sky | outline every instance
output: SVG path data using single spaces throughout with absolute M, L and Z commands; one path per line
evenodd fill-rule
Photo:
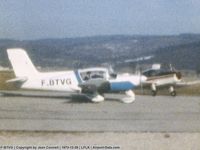
M 34 39 L 55 38 L 78 37 L 102 35 L 117 35 L 115 34 L 132 35 L 136 34 L 145 35 L 170 35 L 184 33 L 200 33 L 200 0 L 1 0 L 0 5 L 0 38 L 21 40 Z

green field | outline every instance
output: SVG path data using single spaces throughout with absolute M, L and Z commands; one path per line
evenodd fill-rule
M 12 71 L 0 71 L 0 90 L 14 90 L 17 88 L 12 84 L 10 84 L 6 83 L 6 81 L 15 77 L 14 74 L 14 72 Z

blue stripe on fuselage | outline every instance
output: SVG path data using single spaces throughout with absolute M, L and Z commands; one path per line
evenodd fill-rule
M 75 70 L 74 72 L 77 80 L 79 84 L 82 83 L 81 77 L 80 76 L 78 70 Z
M 111 82 L 110 85 L 111 91 L 126 91 L 134 88 L 136 86 L 134 84 L 128 81 L 122 81 L 120 82 Z

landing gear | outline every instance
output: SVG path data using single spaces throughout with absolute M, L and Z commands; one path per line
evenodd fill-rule
M 157 91 L 156 86 L 157 85 L 153 84 L 151 86 L 151 94 L 152 96 L 156 96 L 157 95 Z M 176 96 L 176 92 L 174 86 L 173 85 L 169 87 L 169 92 L 171 96 L 175 97 Z
M 97 95 L 91 98 L 91 100 L 92 102 L 97 103 L 104 101 L 104 97 L 100 95 Z
M 124 103 L 133 103 L 131 102 L 135 101 L 135 93 L 131 90 L 127 90 L 129 91 L 125 91 L 126 97 L 125 97 L 120 100 Z
M 153 84 L 151 86 L 151 92 L 152 96 L 156 96 L 157 95 L 157 91 L 156 86 L 157 85 Z
M 176 95 L 176 91 L 174 91 L 170 93 L 170 95 L 175 97 Z
M 174 86 L 170 86 L 169 88 L 169 92 L 171 96 L 175 97 L 176 96 L 176 92 Z
M 156 96 L 157 95 L 157 91 L 152 90 L 151 92 L 152 96 Z

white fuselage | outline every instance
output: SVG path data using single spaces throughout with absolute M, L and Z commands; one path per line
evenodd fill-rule
M 66 91 L 73 92 L 79 89 L 78 84 L 78 82 L 75 74 L 74 71 L 64 71 L 62 72 L 53 72 L 43 73 L 39 73 L 36 75 L 31 77 L 30 75 L 27 80 L 27 81 L 22 84 L 21 88 L 28 89 L 46 90 L 62 91 Z
M 55 91 L 63 91 L 71 93 L 79 93 L 81 92 L 90 95 L 90 99 L 94 102 L 99 102 L 104 100 L 104 97 L 96 93 L 101 92 L 112 92 L 112 91 L 116 92 L 125 91 L 129 98 L 124 98 L 122 101 L 126 103 L 134 102 L 135 98 L 134 94 L 131 90 L 136 86 L 139 85 L 142 80 L 146 80 L 146 77 L 137 75 L 129 75 L 127 74 L 115 76 L 111 76 L 107 68 L 98 68 L 98 67 L 67 71 L 43 73 L 38 71 L 33 64 L 26 51 L 20 48 L 16 48 L 12 49 L 7 49 L 8 57 L 10 61 L 14 71 L 16 78 L 8 80 L 7 82 L 13 82 L 19 85 L 24 89 L 46 90 Z M 91 95 L 92 92 L 92 97 Z
M 151 77 L 147 78 L 146 82 L 145 83 L 151 84 L 155 84 L 156 86 L 160 86 L 169 85 L 176 84 L 176 83 L 181 81 L 181 80 L 177 78 L 176 74 L 171 74 L 169 75 L 159 76 Z

